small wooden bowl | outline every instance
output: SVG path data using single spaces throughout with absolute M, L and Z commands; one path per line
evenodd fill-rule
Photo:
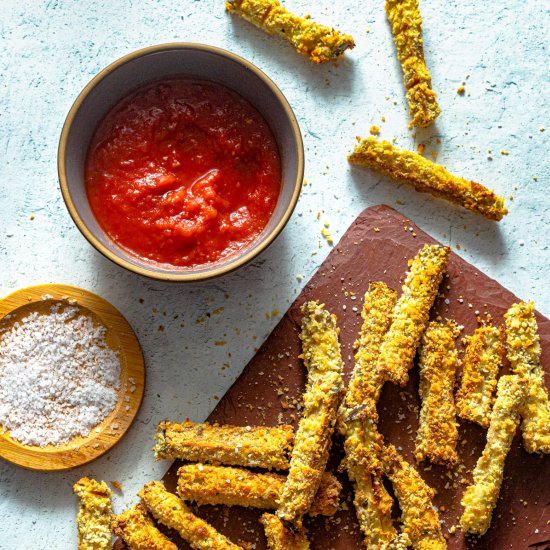
M 33 470 L 48 471 L 65 470 L 83 465 L 101 456 L 109 450 L 118 442 L 131 426 L 139 410 L 143 398 L 145 377 L 144 361 L 140 345 L 134 332 L 120 312 L 104 299 L 84 289 L 60 284 L 48 284 L 25 288 L 17 291 L 0 300 L 0 328 L 12 323 L 33 311 L 48 312 L 52 302 L 66 302 L 74 300 L 79 308 L 87 315 L 107 328 L 105 339 L 110 348 L 118 353 L 121 369 L 118 398 L 114 411 L 85 437 L 78 436 L 69 442 L 59 446 L 50 445 L 42 447 L 24 445 L 12 439 L 8 431 L 0 434 L 0 457 L 20 466 Z M 51 296 L 44 301 L 43 296 Z

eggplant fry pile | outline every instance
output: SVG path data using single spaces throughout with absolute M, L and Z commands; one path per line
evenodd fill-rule
M 453 469 L 457 463 L 457 417 L 487 427 L 487 443 L 473 471 L 473 479 L 462 498 L 463 513 L 459 524 L 465 533 L 481 536 L 488 531 L 502 484 L 505 460 L 521 418 L 524 443 L 527 452 L 548 453 L 550 409 L 542 371 L 540 342 L 533 303 L 514 303 L 505 315 L 505 328 L 486 324 L 464 338 L 466 345 L 461 386 L 454 397 L 455 377 L 461 363 L 455 343 L 462 329 L 453 320 L 429 317 L 448 265 L 450 250 L 443 246 L 425 244 L 409 262 L 400 296 L 384 282 L 370 282 L 361 311 L 362 323 L 355 346 L 354 365 L 347 388 L 343 387 L 343 364 L 336 317 L 315 300 L 303 303 L 301 327 L 302 360 L 308 374 L 298 428 L 283 424 L 273 427 L 164 422 L 159 423 L 154 450 L 157 459 L 181 459 L 175 495 L 159 481 L 150 481 L 139 492 L 140 503 L 110 519 L 111 532 L 121 537 L 131 550 L 152 549 L 175 550 L 176 545 L 157 528 L 157 523 L 178 533 L 192 548 L 200 550 L 237 550 L 250 547 L 247 541 L 232 541 L 199 516 L 202 505 L 239 506 L 263 511 L 260 521 L 270 550 L 307 550 L 311 547 L 303 521 L 304 515 L 331 518 L 340 512 L 342 485 L 335 475 L 325 471 L 335 427 L 343 438 L 345 455 L 341 470 L 346 472 L 353 488 L 353 501 L 365 550 L 446 550 L 447 544 L 434 500 L 435 493 L 418 472 L 379 431 L 377 405 L 385 382 L 403 386 L 418 353 L 421 405 L 414 457 L 418 463 L 426 459 Z M 81 503 L 77 522 L 81 550 L 102 550 L 110 543 L 109 520 L 111 494 L 105 484 L 84 478 L 74 486 Z M 513 374 L 497 377 L 506 352 Z M 398 522 L 391 515 L 396 503 L 402 512 Z M 391 483 L 397 504 L 384 484 Z

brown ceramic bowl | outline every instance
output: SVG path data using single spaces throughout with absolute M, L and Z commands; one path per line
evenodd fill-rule
M 131 271 L 160 280 L 189 282 L 202 280 L 220 276 L 246 264 L 269 246 L 283 229 L 295 207 L 302 186 L 304 167 L 304 155 L 301 134 L 295 115 L 286 99 L 274 83 L 254 65 L 233 53 L 211 46 L 189 43 L 172 43 L 145 48 L 129 54 L 111 64 L 94 77 L 79 95 L 69 112 L 62 131 L 58 152 L 58 172 L 62 194 L 69 212 L 80 231 L 95 248 L 110 260 Z M 122 249 L 107 236 L 92 213 L 86 194 L 84 182 L 85 161 L 89 144 L 98 125 L 111 108 L 135 89 L 150 81 L 175 76 L 188 76 L 218 82 L 240 94 L 260 112 L 273 132 L 279 149 L 282 167 L 281 193 L 270 221 L 255 241 L 238 254 L 213 265 L 190 268 L 168 268 L 148 263 Z

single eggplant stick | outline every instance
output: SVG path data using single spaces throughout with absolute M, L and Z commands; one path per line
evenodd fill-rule
M 111 529 L 114 535 L 119 536 L 127 545 L 132 550 L 177 550 L 177 546 L 165 537 L 155 526 L 153 521 L 142 504 L 138 504 L 119 515 L 111 515 Z
M 194 515 L 190 509 L 175 495 L 166 490 L 163 483 L 158 481 L 151 481 L 142 488 L 138 495 L 149 512 L 154 516 L 157 521 L 174 530 L 195 550 L 244 550 L 239 546 L 233 543 L 204 520 Z
M 278 0 L 228 0 L 225 7 L 229 12 L 237 14 L 260 29 L 271 35 L 276 35 L 290 42 L 297 52 L 305 56 L 314 63 L 322 63 L 337 59 L 342 56 L 347 49 L 351 49 L 355 47 L 354 39 L 349 35 L 341 33 L 327 26 L 313 22 L 309 17 L 302 17 L 295 15 L 284 8 Z
M 309 550 L 310 546 L 305 533 L 301 528 L 296 531 L 293 531 L 285 527 L 281 520 L 276 516 L 265 512 L 261 517 L 260 521 L 264 527 L 269 550 Z
M 354 504 L 360 528 L 363 534 L 363 546 L 368 550 L 387 550 L 391 548 L 398 548 L 397 543 L 399 539 L 391 515 L 393 501 L 383 484 L 381 475 L 377 473 L 372 473 L 362 467 L 360 463 L 346 461 L 347 471 L 354 488 Z
M 534 302 L 521 302 L 512 306 L 505 315 L 507 342 L 507 354 L 513 373 L 529 380 L 528 396 L 520 412 L 523 420 L 521 425 L 524 448 L 531 453 L 550 453 L 550 404 L 544 378 L 544 373 L 541 363 L 541 352 L 540 341 L 535 313 Z
M 280 497 L 286 480 L 286 476 L 272 473 L 256 473 L 245 469 L 239 468 L 198 464 L 186 464 L 178 469 L 178 494 L 182 500 L 195 502 L 200 505 L 208 504 L 213 505 L 238 506 L 275 510 L 278 506 Z M 341 485 L 334 475 L 325 472 L 322 477 L 321 483 L 308 513 L 312 516 L 318 515 L 333 516 L 338 510 Z
M 388 548 L 390 543 L 398 538 L 391 516 L 393 500 L 384 487 L 379 472 L 380 468 L 379 453 L 382 447 L 383 439 L 376 427 L 378 418 L 376 406 L 384 381 L 383 372 L 377 368 L 377 358 L 382 342 L 391 322 L 391 315 L 396 302 L 396 293 L 384 283 L 371 283 L 365 296 L 362 312 L 363 322 L 358 340 L 356 343 L 355 366 L 346 393 L 339 411 L 339 429 L 343 436 L 346 455 L 345 463 L 348 475 L 354 486 L 354 503 L 360 527 L 364 537 L 364 544 L 367 549 L 380 550 Z
M 383 282 L 376 282 L 370 284 L 367 292 L 364 297 L 362 316 L 363 322 L 358 339 L 356 343 L 355 365 L 342 403 L 339 410 L 339 428 L 343 436 L 346 428 L 346 423 L 361 418 L 373 418 L 377 422 L 376 407 L 384 381 L 384 373 L 376 368 L 379 351 L 392 319 L 392 313 L 396 303 L 396 293 Z
M 527 396 L 527 379 L 520 378 L 516 375 L 504 375 L 498 381 L 496 400 L 491 415 L 487 438 L 486 446 L 473 471 L 473 484 L 468 487 L 463 495 L 461 503 L 465 508 L 460 523 L 463 531 L 470 534 L 483 535 L 488 529 L 490 525 L 493 511 L 497 502 L 503 478 L 505 460 L 510 448 L 519 423 L 520 409 Z
M 442 166 L 437 164 L 414 152 L 400 149 L 389 142 L 371 137 L 367 137 L 359 140 L 353 152 L 348 157 L 348 161 L 353 164 L 366 166 L 388 176 L 394 180 L 412 185 L 418 192 L 426 192 L 484 216 L 489 219 L 499 221 L 508 213 L 504 205 L 504 199 L 477 182 L 467 180 L 451 174 Z
M 419 10 L 419 0 L 386 0 L 385 10 L 391 26 L 398 57 L 402 67 L 405 86 L 412 119 L 411 126 L 420 127 L 425 127 L 429 125 L 437 118 L 441 111 L 436 99 L 436 95 L 431 86 L 431 77 L 425 63 L 424 57 L 422 33 L 422 20 Z
M 456 406 L 458 416 L 465 420 L 477 423 L 484 428 L 488 428 L 494 393 L 497 383 L 497 376 L 503 361 L 505 352 L 504 343 L 504 332 L 502 328 L 487 325 L 477 328 L 469 340 L 467 346 L 463 362 L 463 371 L 461 385 L 457 393 Z
M 428 323 L 430 310 L 436 298 L 439 286 L 447 268 L 450 249 L 439 245 L 425 245 L 410 263 L 410 267 L 399 298 L 393 312 L 391 325 L 381 346 L 377 366 L 383 372 L 386 379 L 402 387 L 408 382 L 408 371 L 413 365 L 413 360 L 422 336 Z
M 78 550 L 103 550 L 111 548 L 110 518 L 112 511 L 112 494 L 104 481 L 100 482 L 84 477 L 74 484 L 73 489 L 79 500 L 79 510 L 76 521 L 78 529 Z
M 283 521 L 301 527 L 302 516 L 309 511 L 320 484 L 327 463 L 331 441 L 343 387 L 342 378 L 343 365 L 338 338 L 339 331 L 336 325 L 336 317 L 332 315 L 316 302 L 307 302 L 302 307 L 303 318 L 301 335 L 302 345 L 302 358 L 308 371 L 308 377 L 306 389 L 303 399 L 304 408 L 295 437 L 288 475 L 276 514 Z
M 456 450 L 458 435 L 455 406 L 453 394 L 456 371 L 459 363 L 457 351 L 455 347 L 455 339 L 459 332 L 454 322 L 430 322 L 423 336 L 419 352 L 420 380 L 419 391 L 422 402 L 419 419 L 419 424 L 416 441 L 415 458 L 419 462 L 427 458 L 434 463 L 453 466 L 458 458 Z
M 198 424 L 188 421 L 181 424 L 170 422 L 163 422 L 159 425 L 156 436 L 157 442 L 153 450 L 157 459 L 180 459 L 188 461 L 212 463 L 283 470 L 288 469 L 294 434 L 292 426 L 284 425 L 275 427 L 253 426 L 242 427 L 225 425 L 221 426 L 206 423 Z
M 383 456 L 384 471 L 392 483 L 394 491 L 402 512 L 403 532 L 409 538 L 409 543 L 416 550 L 444 550 L 448 547 L 441 531 L 441 527 L 438 513 L 432 503 L 434 492 L 424 481 L 413 466 L 406 462 L 399 454 L 393 445 L 389 445 L 385 448 Z

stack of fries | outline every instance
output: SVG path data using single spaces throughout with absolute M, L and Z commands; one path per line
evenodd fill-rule
M 550 452 L 550 406 L 540 362 L 540 346 L 533 303 L 514 304 L 505 315 L 506 329 L 484 324 L 468 340 L 461 383 L 455 408 L 454 391 L 456 373 L 461 363 L 454 343 L 459 331 L 454 321 L 428 320 L 449 260 L 450 249 L 437 245 L 425 245 L 411 262 L 400 297 L 383 282 L 371 283 L 364 299 L 361 330 L 356 345 L 355 366 L 345 393 L 342 382 L 343 365 L 335 316 L 315 301 L 302 305 L 302 358 L 308 371 L 303 413 L 296 431 L 290 426 L 237 426 L 164 422 L 159 425 L 154 450 L 157 459 L 178 459 L 186 462 L 178 470 L 177 494 L 170 493 L 161 482 L 151 481 L 138 493 L 141 503 L 110 519 L 111 531 L 122 538 L 131 549 L 176 549 L 176 545 L 157 529 L 155 521 L 177 532 L 193 549 L 242 549 L 194 513 L 187 503 L 249 507 L 267 511 L 260 517 L 270 550 L 305 550 L 311 547 L 302 521 L 305 515 L 333 516 L 339 511 L 341 484 L 334 475 L 325 471 L 335 426 L 344 438 L 345 468 L 354 489 L 354 503 L 365 546 L 368 550 L 413 549 L 444 550 L 447 546 L 433 498 L 434 492 L 417 472 L 378 431 L 377 402 L 385 381 L 404 386 L 416 352 L 419 356 L 421 408 L 415 455 L 418 462 L 426 460 L 453 468 L 457 461 L 457 416 L 487 428 L 487 445 L 473 472 L 473 484 L 466 489 L 462 501 L 464 510 L 460 523 L 464 533 L 482 535 L 488 530 L 502 482 L 505 460 L 521 417 L 525 449 L 529 452 Z M 84 478 L 74 487 L 82 502 L 78 518 L 80 549 L 99 548 L 109 539 L 110 491 L 103 485 Z M 392 484 L 402 515 L 399 527 L 391 517 L 393 500 L 384 485 L 384 478 Z M 505 352 L 504 335 L 512 374 L 497 378 Z

